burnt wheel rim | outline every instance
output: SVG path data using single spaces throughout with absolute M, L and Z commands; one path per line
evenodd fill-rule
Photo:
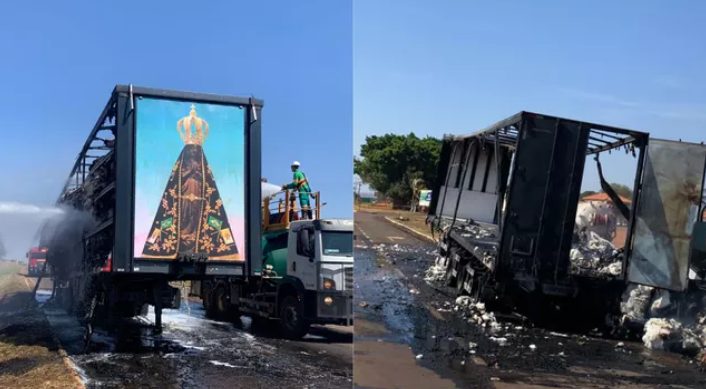
M 294 328 L 298 325 L 299 319 L 297 310 L 295 306 L 291 304 L 290 304 L 285 307 L 284 312 L 284 318 L 285 322 L 289 327 Z

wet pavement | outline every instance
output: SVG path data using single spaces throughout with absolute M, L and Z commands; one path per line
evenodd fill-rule
M 706 375 L 696 362 L 675 354 L 646 350 L 639 341 L 608 338 L 599 333 L 582 334 L 555 332 L 537 328 L 517 317 L 507 316 L 499 320 L 500 326 L 492 330 L 469 320 L 454 308 L 455 292 L 435 284 L 431 285 L 424 281 L 424 272 L 435 260 L 435 245 L 420 240 L 387 222 L 379 215 L 359 211 L 356 215 L 356 273 L 354 381 L 355 387 L 367 388 L 490 387 L 504 388 L 547 387 L 682 387 L 693 388 L 706 387 Z
M 154 314 L 151 309 L 146 317 L 122 320 L 96 328 L 89 349 L 84 353 L 83 329 L 75 318 L 50 303 L 42 307 L 51 326 L 88 388 L 146 387 L 153 388 L 331 388 L 350 387 L 352 380 L 352 328 L 336 326 L 313 327 L 311 333 L 298 342 L 277 338 L 272 330 L 252 329 L 248 317 L 242 317 L 240 324 L 208 320 L 200 303 L 185 299 L 180 310 L 163 310 L 164 331 L 157 336 L 153 331 Z M 38 300 L 46 300 L 48 291 L 40 291 Z

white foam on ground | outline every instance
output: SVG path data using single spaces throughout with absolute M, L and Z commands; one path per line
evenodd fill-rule
M 71 356 L 67 356 L 66 360 L 70 366 L 76 373 L 84 386 L 84 387 L 88 387 L 91 381 L 91 380 L 88 376 L 85 370 L 78 366 L 78 364 L 73 360 Z
M 189 341 L 190 342 L 185 342 L 178 339 L 174 339 L 174 342 L 187 349 L 192 349 L 201 351 L 205 351 L 206 347 L 199 346 L 195 346 Z
M 208 362 L 216 366 L 222 366 L 232 368 L 246 368 L 243 366 L 238 366 L 230 364 L 230 363 L 218 361 L 216 360 L 211 360 Z
M 206 319 L 202 317 L 188 314 L 179 310 L 167 309 L 163 309 L 162 314 L 162 321 L 163 325 L 176 329 L 187 331 L 198 331 L 205 323 L 216 324 L 221 324 L 223 323 L 212 320 Z M 148 309 L 148 314 L 144 317 L 152 323 L 155 321 L 154 307 L 150 305 Z

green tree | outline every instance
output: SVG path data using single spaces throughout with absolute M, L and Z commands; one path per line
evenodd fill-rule
M 380 136 L 368 136 L 361 148 L 360 159 L 354 159 L 354 172 L 358 175 L 373 188 L 392 200 L 395 206 L 405 206 L 412 200 L 412 181 L 416 178 L 421 178 L 429 188 L 434 182 L 436 177 L 441 147 L 441 140 L 431 137 L 419 138 L 413 132 L 407 135 L 387 134 Z

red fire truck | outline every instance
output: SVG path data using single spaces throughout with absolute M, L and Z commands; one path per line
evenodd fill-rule
M 47 248 L 41 247 L 33 247 L 27 252 L 26 256 L 28 261 L 28 276 L 38 276 L 42 271 L 46 262 Z

